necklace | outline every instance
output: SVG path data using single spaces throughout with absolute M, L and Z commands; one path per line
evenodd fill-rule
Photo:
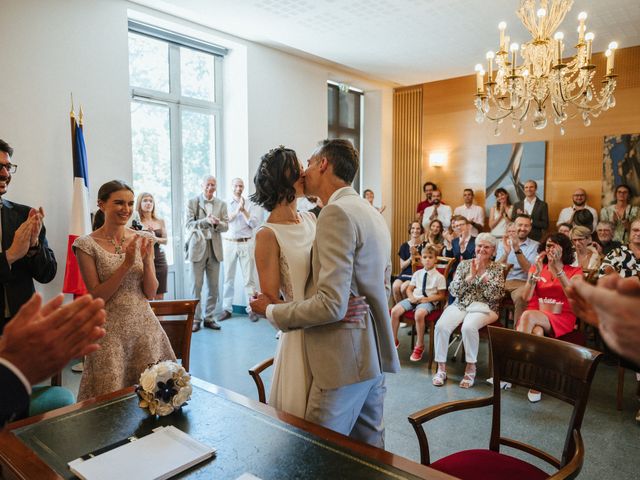
M 115 238 L 107 238 L 110 244 L 114 245 L 114 253 L 117 254 L 121 255 L 123 252 L 122 247 L 125 241 L 125 237 L 124 234 L 118 244 L 114 239 Z

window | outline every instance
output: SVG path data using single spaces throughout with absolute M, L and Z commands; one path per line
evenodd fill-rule
M 217 163 L 221 154 L 220 129 L 222 119 L 221 72 L 224 49 L 146 25 L 129 21 L 129 72 L 130 76 L 133 176 L 133 188 L 136 193 L 149 192 L 155 196 L 157 215 L 165 220 L 167 227 L 168 243 L 165 249 L 169 266 L 169 296 L 180 297 L 184 295 L 184 264 L 182 255 L 184 215 L 187 200 L 201 193 L 201 184 L 204 176 L 217 174 Z
M 361 167 L 363 162 L 361 136 L 361 123 L 362 101 L 363 93 L 344 85 L 339 85 L 332 83 L 328 83 L 328 138 L 332 139 L 336 138 L 349 139 L 360 154 Z M 361 168 L 354 180 L 353 187 L 360 192 L 360 178 Z

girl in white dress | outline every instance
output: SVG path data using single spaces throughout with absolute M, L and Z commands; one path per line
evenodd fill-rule
M 315 216 L 308 212 L 297 212 L 296 197 L 303 196 L 303 186 L 302 167 L 293 150 L 279 147 L 264 155 L 254 179 L 256 193 L 250 199 L 270 212 L 266 222 L 256 235 L 255 255 L 261 291 L 269 297 L 273 303 L 279 302 L 280 296 L 287 302 L 304 299 L 305 288 L 311 267 L 311 250 L 315 235 Z M 304 418 L 309 390 L 312 379 L 304 347 L 304 329 L 281 333 L 275 357 L 272 382 L 268 403 L 273 407 Z
M 508 192 L 503 188 L 499 188 L 495 190 L 496 204 L 491 207 L 489 217 L 489 225 L 491 230 L 490 234 L 499 239 L 506 235 L 506 228 L 510 221 L 513 209 Z

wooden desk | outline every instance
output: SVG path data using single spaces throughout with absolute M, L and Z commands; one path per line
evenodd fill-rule
M 141 436 L 161 425 L 174 425 L 199 440 L 217 449 L 217 457 L 183 473 L 179 478 L 235 479 L 246 471 L 262 479 L 315 479 L 319 478 L 380 479 L 449 479 L 454 478 L 402 457 L 352 440 L 347 437 L 211 384 L 194 378 L 192 400 L 179 412 L 160 418 L 152 417 L 138 406 L 137 397 L 130 388 L 10 424 L 0 435 L 0 464 L 3 479 L 74 479 L 66 464 L 77 457 L 133 435 Z M 144 470 L 144 458 L 139 467 Z

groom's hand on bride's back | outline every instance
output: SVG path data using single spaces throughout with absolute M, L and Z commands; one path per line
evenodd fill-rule
M 366 297 L 362 296 L 350 296 L 347 311 L 344 318 L 341 321 L 349 323 L 363 323 L 369 311 L 369 307 L 366 301 Z

